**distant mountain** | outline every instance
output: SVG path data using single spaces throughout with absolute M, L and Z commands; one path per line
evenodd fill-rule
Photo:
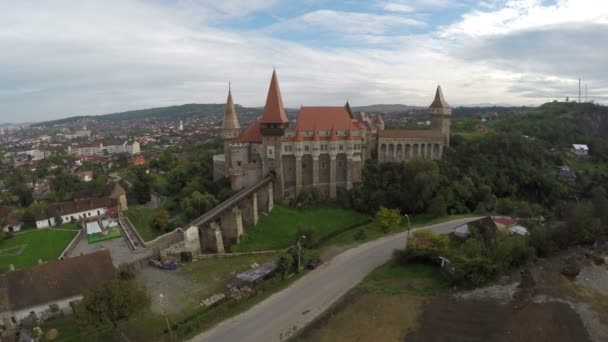
M 400 104 L 375 104 L 373 105 L 362 106 L 356 107 L 352 107 L 351 110 L 355 112 L 372 112 L 370 113 L 379 112 L 381 113 L 386 112 L 403 112 L 413 110 L 418 110 L 426 107 L 412 106 Z
M 182 105 L 144 109 L 101 115 L 78 116 L 62 119 L 38 123 L 36 126 L 49 126 L 67 124 L 84 119 L 89 119 L 101 121 L 121 121 L 147 118 L 168 119 L 174 120 L 187 118 L 192 116 L 207 115 L 223 115 L 225 108 L 225 104 L 186 104 Z M 237 114 L 245 116 L 256 116 L 261 115 L 263 108 L 251 108 L 243 107 L 239 105 L 235 105 Z

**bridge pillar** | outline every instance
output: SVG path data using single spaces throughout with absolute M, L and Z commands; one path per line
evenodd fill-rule
M 223 254 L 225 251 L 220 226 L 215 222 L 213 222 L 208 226 L 200 228 L 199 229 L 201 237 L 201 247 L 202 251 L 206 252 L 210 252 L 219 254 Z
M 240 204 L 242 212 L 242 216 L 243 222 L 247 225 L 256 225 L 258 221 L 258 209 L 257 196 L 257 192 L 253 192 L 251 197 L 243 200 Z
M 336 154 L 330 154 L 330 198 L 334 199 L 334 197 L 335 199 L 337 194 L 336 185 Z
M 183 231 L 184 237 L 185 247 L 184 245 L 186 251 L 191 251 L 194 256 L 198 256 L 201 252 L 201 243 L 199 234 L 198 227 L 194 226 L 190 226 L 189 228 Z
M 302 157 L 298 155 L 296 155 L 295 160 L 295 166 L 296 186 L 296 195 L 300 193 L 302 190 Z
M 274 183 L 270 182 L 268 184 L 268 204 L 267 211 L 270 212 L 272 211 L 274 204 L 274 197 L 273 188 L 273 184 Z
M 221 225 L 224 239 L 230 244 L 235 244 L 240 242 L 240 239 L 243 234 L 243 229 L 242 216 L 241 211 L 238 206 L 236 206 L 224 213 L 221 218 Z

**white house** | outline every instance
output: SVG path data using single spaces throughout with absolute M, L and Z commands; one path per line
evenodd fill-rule
M 508 228 L 511 233 L 511 234 L 520 235 L 524 236 L 529 234 L 529 231 L 524 227 L 520 225 L 515 225 Z
M 107 214 L 110 209 L 117 207 L 116 202 L 110 198 L 91 198 L 87 199 L 81 199 L 70 202 L 64 202 L 57 204 L 51 205 L 45 210 L 36 214 L 36 228 L 46 228 L 56 226 L 55 217 L 59 214 L 61 217 L 63 222 L 69 222 L 73 220 L 81 220 L 79 219 L 101 216 Z
M 32 316 L 37 319 L 72 313 L 72 304 L 82 299 L 83 292 L 101 283 L 116 279 L 116 272 L 110 254 L 106 249 L 94 253 L 52 262 L 17 271 L 10 271 L 0 275 L 0 320 L 3 325 L 9 327 L 18 325 L 25 318 Z
M 586 156 L 588 155 L 589 149 L 587 145 L 583 144 L 572 144 L 572 148 L 571 150 L 575 155 L 580 157 L 582 156 Z

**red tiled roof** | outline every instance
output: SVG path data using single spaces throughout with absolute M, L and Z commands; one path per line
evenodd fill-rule
M 288 121 L 285 111 L 280 90 L 277 76 L 275 71 L 273 71 L 263 115 L 260 122 L 266 124 L 268 123 L 281 124 L 287 123 Z
M 497 224 L 505 225 L 506 226 L 510 226 L 514 225 L 518 223 L 517 221 L 511 218 L 505 217 L 498 217 L 494 219 L 494 222 Z
M 260 119 L 256 119 L 256 120 L 248 129 L 241 133 L 237 139 L 236 138 L 236 142 L 245 143 L 262 143 L 262 136 L 260 130 Z
M 303 131 L 325 130 L 329 130 L 333 128 L 337 130 L 344 130 L 359 129 L 354 123 L 345 107 L 339 106 L 341 107 L 302 107 L 298 114 L 295 127 Z

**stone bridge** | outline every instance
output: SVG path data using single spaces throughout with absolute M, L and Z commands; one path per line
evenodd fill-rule
M 244 232 L 243 225 L 257 225 L 260 212 L 271 212 L 274 204 L 273 191 L 274 175 L 270 175 L 255 184 L 240 191 L 204 214 L 191 222 L 184 233 L 185 250 L 191 251 L 196 255 L 200 253 L 224 253 L 226 247 L 239 242 Z

